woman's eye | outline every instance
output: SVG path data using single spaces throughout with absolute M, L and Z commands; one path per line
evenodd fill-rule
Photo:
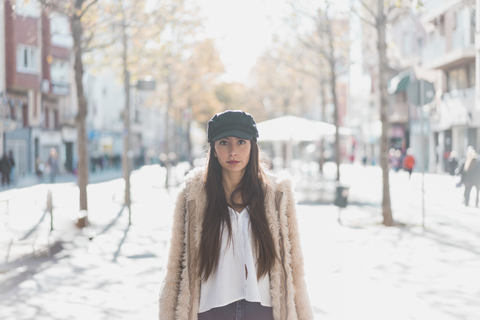
M 219 144 L 222 145 L 226 145 L 227 143 L 227 141 L 223 140 L 224 141 L 220 141 Z
M 244 140 L 238 140 L 238 144 L 240 144 L 241 145 L 246 143 L 246 141 Z

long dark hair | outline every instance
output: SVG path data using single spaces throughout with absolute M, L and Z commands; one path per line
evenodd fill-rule
M 220 255 L 222 230 L 226 225 L 230 242 L 232 234 L 232 230 L 228 206 L 237 207 L 245 207 L 249 205 L 250 222 L 257 262 L 257 279 L 259 279 L 270 271 L 277 257 L 274 248 L 274 241 L 270 231 L 265 212 L 265 191 L 263 187 L 265 180 L 265 173 L 260 164 L 260 150 L 255 138 L 251 140 L 250 158 L 242 179 L 237 187 L 232 193 L 228 203 L 223 185 L 222 167 L 214 155 L 214 142 L 211 143 L 207 162 L 205 187 L 207 199 L 207 205 L 204 217 L 200 246 L 200 275 L 205 282 L 217 270 Z M 240 193 L 242 202 L 237 204 L 234 200 L 235 195 Z

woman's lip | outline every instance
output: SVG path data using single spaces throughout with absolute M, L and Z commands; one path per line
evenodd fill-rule
M 241 161 L 237 161 L 233 160 L 231 161 L 227 161 L 228 164 L 236 164 L 240 162 Z

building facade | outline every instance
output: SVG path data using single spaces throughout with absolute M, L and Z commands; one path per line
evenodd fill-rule
M 431 171 L 444 172 L 451 152 L 455 151 L 460 158 L 464 156 L 468 146 L 473 146 L 477 151 L 480 146 L 480 114 L 475 108 L 475 3 L 459 1 L 449 1 L 435 0 L 428 3 L 427 13 L 422 17 L 422 21 L 428 33 L 427 42 L 422 54 L 422 60 L 425 68 L 437 71 L 436 80 L 434 84 L 437 92 L 435 101 L 431 103 L 430 123 L 431 127 L 430 138 Z
M 37 157 L 47 162 L 51 148 L 55 149 L 59 156 L 60 172 L 72 171 L 75 165 L 76 151 L 76 132 L 74 120 L 76 98 L 72 89 L 71 50 L 72 42 L 68 21 L 63 17 L 54 15 L 48 16 L 42 11 L 37 3 L 32 1 L 17 1 L 14 6 L 9 2 L 5 2 L 2 18 L 5 31 L 2 40 L 5 73 L 1 75 L 5 80 L 5 87 L 2 91 L 1 109 L 2 117 L 2 153 L 12 151 L 16 162 L 15 171 L 16 177 L 35 171 L 35 161 Z

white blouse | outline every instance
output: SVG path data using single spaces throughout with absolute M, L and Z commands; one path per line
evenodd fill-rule
M 225 306 L 236 301 L 244 299 L 251 302 L 259 302 L 262 306 L 271 307 L 270 284 L 268 273 L 263 277 L 257 281 L 256 259 L 253 253 L 253 240 L 250 225 L 250 219 L 247 207 L 240 213 L 229 207 L 232 230 L 232 240 L 228 243 L 228 229 L 225 227 L 222 232 L 222 239 L 219 263 L 215 273 L 210 276 L 206 282 L 202 282 L 199 313 L 207 311 L 213 308 Z

